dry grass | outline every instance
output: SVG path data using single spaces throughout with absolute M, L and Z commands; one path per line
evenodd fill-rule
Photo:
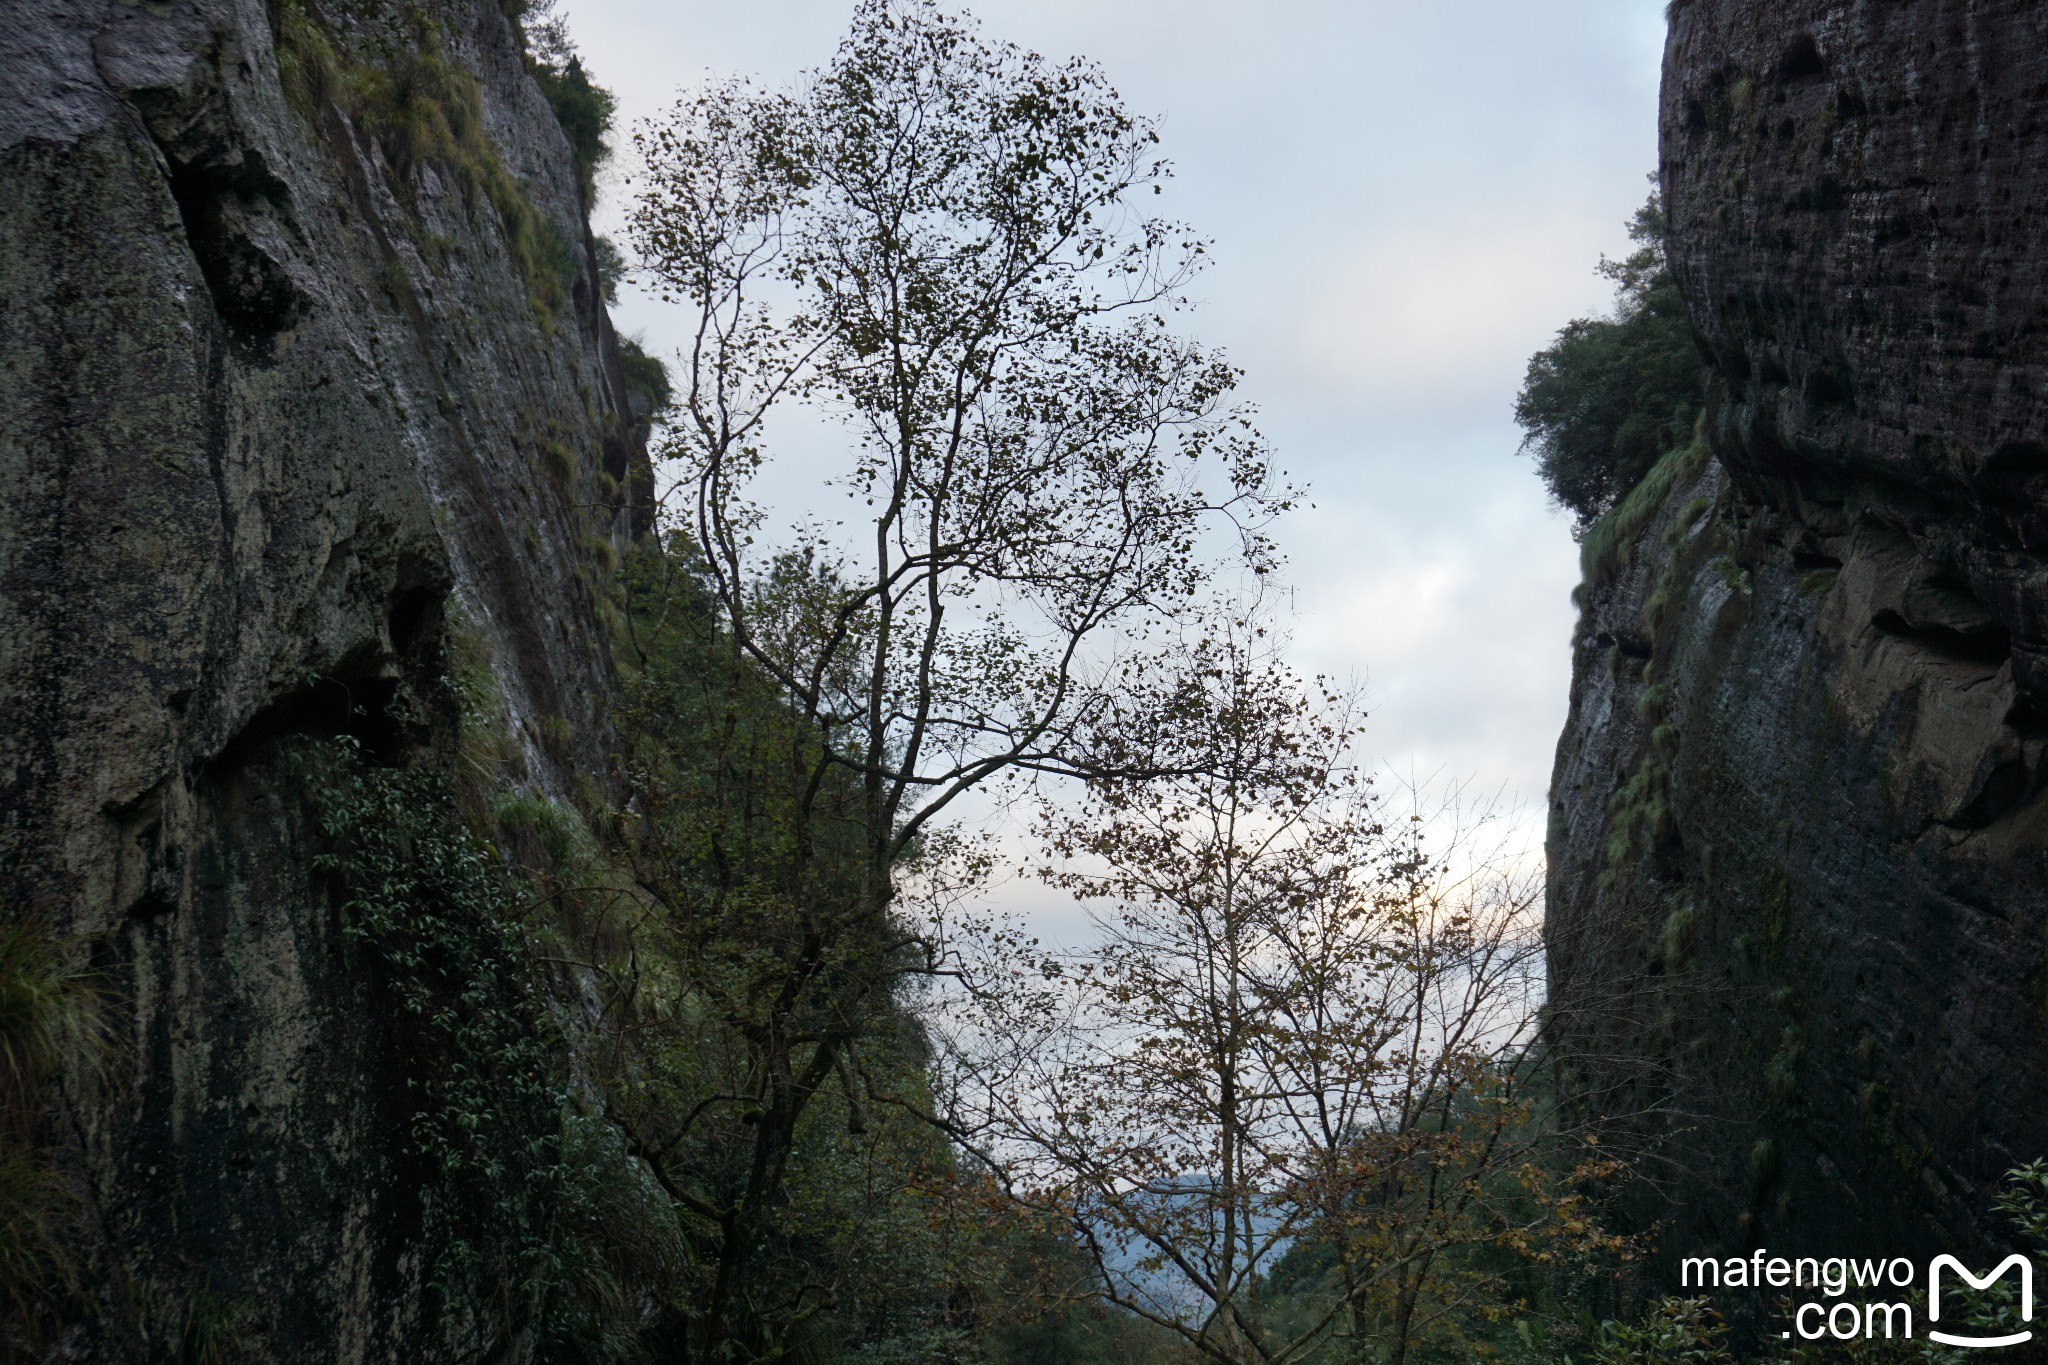
M 0 1360 L 37 1358 L 38 1329 L 75 1280 L 75 1260 L 69 1244 L 74 1200 L 37 1140 L 48 1080 L 68 1057 L 89 1070 L 99 1065 L 111 1051 L 92 974 L 68 964 L 61 947 L 32 914 L 0 930 L 0 1323 Z
M 277 43 L 280 78 L 289 96 L 311 118 L 326 104 L 338 108 L 377 146 L 401 189 L 411 184 L 418 166 L 429 162 L 448 171 L 467 189 L 480 192 L 499 219 L 509 256 L 522 277 L 535 314 L 548 326 L 563 306 L 576 268 L 573 248 L 559 229 L 535 208 L 521 183 L 506 167 L 485 128 L 482 90 L 474 74 L 443 56 L 438 30 L 421 19 L 416 41 L 368 61 L 345 56 L 304 0 L 286 0 L 279 13 Z

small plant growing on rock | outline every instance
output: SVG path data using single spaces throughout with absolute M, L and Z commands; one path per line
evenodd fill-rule
M 0 931 L 0 1361 L 35 1358 L 45 1320 L 72 1282 L 74 1263 L 67 1236 L 73 1200 L 38 1142 L 47 1080 L 68 1053 L 96 1062 L 110 1047 L 97 1010 L 97 996 L 90 974 L 67 964 L 59 946 L 35 914 L 25 914 Z

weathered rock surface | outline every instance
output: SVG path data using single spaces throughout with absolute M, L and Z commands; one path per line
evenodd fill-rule
M 456 1313 L 424 1290 L 422 1189 L 405 1162 L 397 1027 L 376 1014 L 310 879 L 305 815 L 279 747 L 293 735 L 349 733 L 385 756 L 445 761 L 454 722 L 442 664 L 452 620 L 495 672 L 533 783 L 559 791 L 593 772 L 610 672 L 589 566 L 628 531 L 619 484 L 637 485 L 635 436 L 594 274 L 569 147 L 523 64 L 517 33 L 492 0 L 433 5 L 440 60 L 473 77 L 485 137 L 542 235 L 544 280 L 516 262 L 512 222 L 464 167 L 424 155 L 406 165 L 327 94 L 288 93 L 279 71 L 279 28 L 314 8 L 252 0 L 22 0 L 0 31 L 0 751 L 0 881 L 9 914 L 34 907 L 102 971 L 116 1046 L 102 1072 L 63 1080 L 65 1156 L 90 1208 L 89 1307 L 68 1339 L 73 1359 L 171 1359 L 197 1304 L 230 1304 L 254 1359 L 342 1361 L 517 1358 L 503 1303 Z M 397 6 L 329 0 L 317 14 L 344 61 L 366 61 L 409 41 Z
M 1678 0 L 1666 52 L 1661 151 L 1671 257 L 1710 368 L 1709 458 L 1681 470 L 1653 516 L 1591 584 L 1575 643 L 1575 687 L 1552 790 L 1550 935 L 1554 992 L 1619 1107 L 1671 1105 L 1672 1202 L 1642 1212 L 1672 1218 L 1665 1251 L 1910 1256 L 1985 1248 L 2005 1232 L 1989 1205 L 2007 1168 L 2048 1153 L 2048 401 L 2048 10 L 2022 0 Z

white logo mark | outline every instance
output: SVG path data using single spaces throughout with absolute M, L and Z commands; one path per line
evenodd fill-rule
M 2033 1281 L 2031 1261 L 2023 1255 L 2013 1254 L 1980 1279 L 1953 1256 L 1944 1254 L 1934 1259 L 1929 1268 L 1928 1315 L 1930 1322 L 1939 1320 L 1941 1310 L 1940 1293 L 1940 1272 L 1944 1266 L 1951 1268 L 1974 1289 L 1985 1290 L 2015 1265 L 2020 1269 L 2022 1320 L 2031 1322 L 2033 1314 Z M 1998 1337 L 1975 1337 L 1954 1335 L 1930 1329 L 1928 1335 L 1931 1340 L 1952 1346 L 1985 1348 L 2015 1345 L 2030 1341 L 2031 1330 Z

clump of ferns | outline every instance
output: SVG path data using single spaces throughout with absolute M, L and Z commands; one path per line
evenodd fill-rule
M 76 1266 L 68 1243 L 75 1201 L 39 1141 L 49 1081 L 66 1058 L 90 1068 L 104 1060 L 111 1050 L 92 973 L 72 966 L 39 917 L 30 914 L 0 928 L 0 1323 L 0 1361 L 33 1358 L 38 1330 L 74 1283 Z

